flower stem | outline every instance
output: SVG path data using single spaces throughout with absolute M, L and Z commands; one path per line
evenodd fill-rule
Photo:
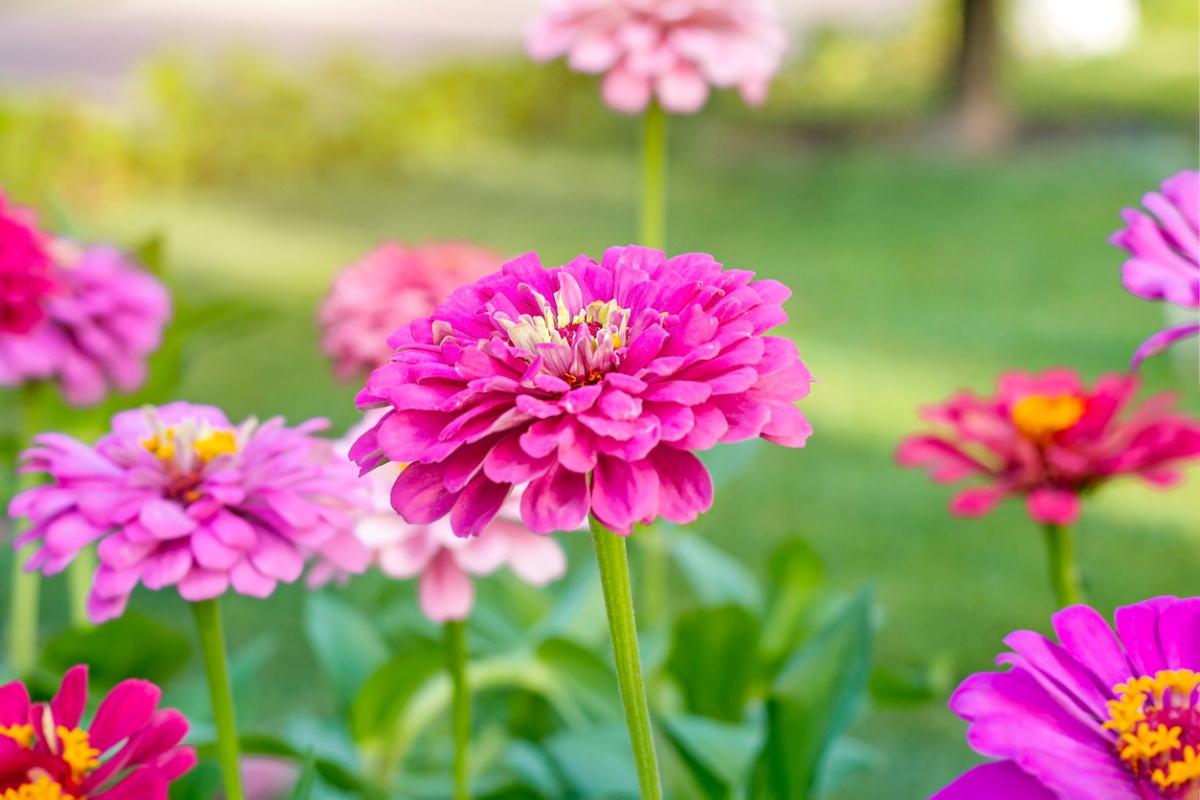
M 656 100 L 652 100 L 646 112 L 643 145 L 643 192 L 641 214 L 640 242 L 643 246 L 665 250 L 666 172 L 666 116 Z
M 22 548 L 14 557 L 8 632 L 8 654 L 9 666 L 18 678 L 28 678 L 36 667 L 38 654 L 38 634 L 41 576 L 39 572 L 25 572 L 24 565 L 40 547 L 36 542 Z M 21 391 L 21 426 L 20 445 L 23 449 L 31 444 L 32 437 L 41 431 L 44 412 L 45 388 L 41 381 L 25 384 Z M 40 475 L 26 474 L 18 477 L 18 491 L 32 488 L 40 483 Z M 15 526 L 18 533 L 29 527 L 26 519 L 17 520 Z
M 226 800 L 244 800 L 239 764 L 239 742 L 237 734 L 231 685 L 218 598 L 191 603 L 199 634 L 208 679 L 214 719 L 218 735 L 217 747 L 223 775 Z
M 1059 608 L 1084 602 L 1085 599 L 1078 566 L 1075 560 L 1070 528 L 1052 524 L 1047 524 L 1044 529 L 1050 568 L 1051 580 L 1057 604 Z
M 469 743 L 471 722 L 470 695 L 467 679 L 467 656 L 465 630 L 465 621 L 447 621 L 444 627 L 444 642 L 447 670 L 450 674 L 452 685 L 452 725 L 454 746 L 453 783 L 454 787 L 453 800 L 468 800 L 467 748 Z
M 97 565 L 97 557 L 95 549 L 90 546 L 81 549 L 67 569 L 69 592 L 69 603 L 70 621 L 73 628 L 86 628 L 92 625 L 87 613 L 87 602 Z
M 648 707 L 640 663 L 625 539 L 608 531 L 600 521 L 591 515 L 590 522 L 603 590 L 618 681 L 637 771 L 641 800 L 661 800 L 662 792 Z

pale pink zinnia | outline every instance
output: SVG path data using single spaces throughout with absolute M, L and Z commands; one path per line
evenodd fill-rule
M 787 37 L 769 0 L 547 0 L 541 13 L 531 26 L 526 39 L 528 54 L 537 61 L 547 61 L 565 55 L 569 66 L 576 71 L 605 75 L 601 89 L 605 103 L 616 111 L 632 114 L 644 110 L 654 96 L 669 113 L 695 113 L 705 104 L 711 87 L 738 89 L 747 104 L 761 105 L 787 46 Z
M 374 507 L 356 515 L 354 532 L 372 554 L 382 573 L 398 580 L 419 577 L 418 602 L 424 614 L 434 622 L 466 619 L 474 605 L 474 588 L 471 576 L 489 575 L 505 565 L 524 582 L 541 587 L 562 577 L 566 569 L 566 554 L 552 537 L 531 533 L 520 521 L 520 492 L 514 492 L 494 519 L 475 537 L 462 539 L 454 535 L 447 520 L 442 519 L 426 525 L 408 523 L 395 512 L 390 503 L 391 489 L 402 468 L 391 462 L 361 477 L 369 489 Z M 338 449 L 347 452 L 355 440 L 378 423 L 384 412 L 375 408 L 338 443 Z M 309 584 L 316 587 L 341 574 L 333 562 L 321 562 L 309 574 Z
M 1014 371 L 1000 376 L 995 397 L 982 398 L 963 391 L 942 404 L 925 407 L 921 414 L 927 421 L 945 429 L 945 433 L 912 435 L 903 441 L 896 455 L 901 466 L 926 469 L 939 484 L 977 477 L 983 484 L 963 489 L 951 499 L 951 513 L 976 517 L 990 512 L 1004 497 L 1024 496 L 1030 517 L 1041 524 L 1072 525 L 1080 514 L 1080 495 L 1122 475 L 1137 476 L 1153 486 L 1164 488 L 1181 482 L 1183 464 L 1200 456 L 1200 421 L 1172 410 L 1175 398 L 1170 392 L 1153 396 L 1127 415 L 1121 414 L 1137 395 L 1138 377 L 1126 374 L 1105 374 L 1089 389 L 1073 370 L 1058 368 L 1034 375 Z
M 184 600 L 197 601 L 215 598 L 229 589 L 260 598 L 271 594 L 278 581 L 293 582 L 301 575 L 306 556 L 316 554 L 349 571 L 365 571 L 369 556 L 352 533 L 349 512 L 364 501 L 352 464 L 333 455 L 330 441 L 310 435 L 328 426 L 325 420 L 312 420 L 290 429 L 278 417 L 261 424 L 252 419 L 234 427 L 217 407 L 179 403 L 122 412 L 113 417 L 113 428 L 92 447 L 63 434 L 47 433 L 34 437 L 35 446 L 23 454 L 25 472 L 48 474 L 50 482 L 23 492 L 13 499 L 9 515 L 28 517 L 32 525 L 14 544 L 41 543 L 25 568 L 53 574 L 62 570 L 83 547 L 98 539 L 99 565 L 88 601 L 88 614 L 98 623 L 121 615 L 136 584 L 155 590 L 175 584 Z
M 396 242 L 384 242 L 359 261 L 340 270 L 333 280 L 330 292 L 318 310 L 322 349 L 334 362 L 337 378 L 346 380 L 361 372 L 368 372 L 386 362 L 393 352 L 386 342 L 391 334 L 414 319 L 427 316 L 457 288 L 499 269 L 505 258 L 489 250 L 458 242 L 431 243 L 411 248 Z
M 502 271 L 458 290 L 429 317 L 415 321 L 391 338 L 397 355 L 373 373 L 357 400 L 361 408 L 390 407 L 381 422 L 356 441 L 350 456 L 368 470 L 387 460 L 412 463 L 396 478 L 391 504 L 411 524 L 427 525 L 448 516 L 455 535 L 477 536 L 499 512 L 514 486 L 528 482 L 521 501 L 521 518 L 534 533 L 576 529 L 590 512 L 612 531 L 628 535 L 636 522 L 651 524 L 658 516 L 680 524 L 695 520 L 712 502 L 712 477 L 693 452 L 758 436 L 791 447 L 803 446 L 812 429 L 794 402 L 808 395 L 810 377 L 792 340 L 763 334 L 788 319 L 781 306 L 791 292 L 775 280 L 752 281 L 752 271 L 723 269 L 710 255 L 691 253 L 667 259 L 661 251 L 633 246 L 609 248 L 600 264 L 583 255 L 560 268 L 544 269 L 534 253 L 505 264 Z

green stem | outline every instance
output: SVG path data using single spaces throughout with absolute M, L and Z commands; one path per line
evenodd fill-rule
M 67 568 L 70 620 L 73 628 L 86 628 L 92 625 L 87 613 L 87 602 L 97 565 L 97 556 L 94 548 L 89 546 L 81 550 Z
M 643 246 L 665 250 L 666 175 L 666 116 L 656 100 L 652 100 L 646 112 L 643 145 L 643 190 L 641 216 L 640 242 Z
M 600 573 L 619 687 L 632 746 L 642 800 L 661 800 L 662 792 L 648 707 L 643 681 L 634 616 L 625 539 L 610 532 L 592 515 L 590 522 Z
M 223 775 L 226 800 L 244 800 L 239 764 L 239 742 L 237 734 L 232 692 L 218 599 L 194 602 L 192 606 L 199 634 L 209 685 L 214 720 L 218 735 L 217 748 Z
M 444 627 L 444 642 L 447 670 L 450 674 L 452 685 L 452 725 L 454 745 L 454 757 L 453 770 L 454 800 L 468 800 L 467 748 L 469 743 L 471 722 L 470 695 L 467 678 L 466 624 L 462 621 L 448 621 Z
M 31 543 L 16 553 L 13 566 L 8 633 L 8 658 L 11 669 L 18 678 L 28 678 L 36 667 L 38 652 L 38 634 L 41 576 L 39 572 L 25 572 L 24 565 L 39 548 L 39 544 Z M 21 391 L 21 421 L 20 444 L 23 449 L 32 443 L 32 437 L 41 431 L 44 413 L 45 387 L 41 381 L 24 385 Z M 18 492 L 31 488 L 41 483 L 41 476 L 34 474 L 20 475 L 17 482 Z M 28 520 L 22 519 L 16 522 L 15 529 L 18 534 L 28 529 Z
M 668 560 L 665 537 L 656 525 L 639 528 L 637 542 L 641 549 L 641 572 L 640 591 L 636 605 L 637 611 L 644 629 L 652 628 L 664 619 L 667 601 Z
M 1049 561 L 1051 580 L 1058 608 L 1085 602 L 1079 569 L 1075 560 L 1070 528 L 1047 523 L 1044 529 Z

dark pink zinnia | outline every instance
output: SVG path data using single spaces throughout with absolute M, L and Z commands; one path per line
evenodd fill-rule
M 0 333 L 26 334 L 45 317 L 42 299 L 58 287 L 52 275 L 52 261 L 48 247 L 48 237 L 36 227 L 34 215 L 27 209 L 9 204 L 0 192 Z
M 808 395 L 810 376 L 792 340 L 763 334 L 788 319 L 781 306 L 791 292 L 775 280 L 752 281 L 752 271 L 726 270 L 709 255 L 692 253 L 667 259 L 661 251 L 633 246 L 609 248 L 600 264 L 583 255 L 560 268 L 544 269 L 535 253 L 508 262 L 501 271 L 458 290 L 430 316 L 397 331 L 389 342 L 398 351 L 391 361 L 373 372 L 357 399 L 360 408 L 391 406 L 381 421 L 357 441 L 350 454 L 366 471 L 387 460 L 413 463 L 400 474 L 392 490 L 392 506 L 411 524 L 428 524 L 448 514 L 457 536 L 476 535 L 495 516 L 514 484 L 529 482 L 520 506 L 524 523 L 537 533 L 576 529 L 590 512 L 614 533 L 629 534 L 635 522 L 649 524 L 659 517 L 687 524 L 712 505 L 712 483 L 706 468 L 691 452 L 758 436 L 791 447 L 803 446 L 812 428 L 793 402 Z

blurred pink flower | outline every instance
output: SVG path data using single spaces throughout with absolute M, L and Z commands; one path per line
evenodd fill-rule
M 417 599 L 424 614 L 434 622 L 466 619 L 474 604 L 474 588 L 470 575 L 488 575 L 506 565 L 521 579 L 534 586 L 543 586 L 564 576 L 567 567 L 565 553 L 552 537 L 532 533 L 520 523 L 520 492 L 514 492 L 494 519 L 477 536 L 465 539 L 455 536 L 447 519 L 421 525 L 406 523 L 390 506 L 391 487 L 402 470 L 399 464 L 389 463 L 361 477 L 369 488 L 374 505 L 370 511 L 357 515 L 354 530 L 384 574 L 399 580 L 420 576 Z M 383 409 L 368 410 L 366 417 L 337 444 L 341 452 L 348 452 L 353 442 L 382 419 Z M 329 561 L 319 563 L 309 572 L 308 583 L 315 588 L 340 575 L 337 566 Z
M 282 800 L 289 795 L 299 778 L 300 771 L 295 762 L 282 758 L 263 756 L 243 756 L 240 761 L 240 769 L 242 777 L 245 800 Z
M 787 37 L 769 0 L 547 0 L 539 17 L 532 23 L 525 42 L 531 58 L 545 62 L 566 54 L 569 67 L 577 71 L 605 75 L 601 91 L 606 105 L 628 115 L 644 110 L 654 95 L 667 112 L 690 114 L 699 110 L 706 102 L 711 87 L 737 87 L 746 103 L 757 106 L 765 100 L 770 82 L 787 47 Z
M 59 288 L 53 277 L 48 236 L 37 228 L 34 213 L 28 209 L 8 204 L 4 195 L 0 192 L 0 336 L 23 336 L 46 317 L 42 304 L 44 298 Z
M 1128 251 L 1133 256 L 1122 265 L 1123 284 L 1130 292 L 1148 300 L 1169 302 L 1184 308 L 1200 311 L 1200 171 L 1181 171 L 1163 182 L 1160 193 L 1150 192 L 1143 197 L 1143 204 L 1155 217 L 1134 209 L 1125 209 L 1121 214 L 1127 226 L 1110 236 L 1111 243 Z M 1131 368 L 1136 368 L 1143 359 L 1161 352 L 1177 341 L 1200 333 L 1200 320 L 1164 330 L 1147 339 L 1135 353 Z
M 0 687 L 0 798 L 15 800 L 168 800 L 168 784 L 191 769 L 197 761 L 193 747 L 180 745 L 190 728 L 184 715 L 173 709 L 157 709 L 162 691 L 149 681 L 134 679 L 121 682 L 100 702 L 86 731 L 81 726 L 88 700 L 88 668 L 82 664 L 68 670 L 55 697 L 48 703 L 32 704 L 26 686 L 18 680 Z
M 368 565 L 368 554 L 352 533 L 349 510 L 366 502 L 352 464 L 333 455 L 330 441 L 309 435 L 328 426 L 325 420 L 313 420 L 288 429 L 280 417 L 259 425 L 253 418 L 234 428 L 218 408 L 179 403 L 122 412 L 113 417 L 113 430 L 91 447 L 63 434 L 47 433 L 34 437 L 35 446 L 23 453 L 23 472 L 48 473 L 51 482 L 16 495 L 8 511 L 12 517 L 27 516 L 33 525 L 14 544 L 42 543 L 25 567 L 53 574 L 63 570 L 81 549 L 99 538 L 99 565 L 88 601 L 88 614 L 98 623 L 121 615 L 138 581 L 153 591 L 174 584 L 183 598 L 192 602 L 217 597 L 231 587 L 242 594 L 266 598 L 280 581 L 291 582 L 300 577 L 306 556 L 315 553 L 349 571 L 362 572 Z
M 322 330 L 321 347 L 334 361 L 337 378 L 344 380 L 382 365 L 394 352 L 386 341 L 392 333 L 413 320 L 428 315 L 457 288 L 498 270 L 506 259 L 492 251 L 459 242 L 433 243 L 411 248 L 395 242 L 385 242 L 359 261 L 340 270 L 333 280 L 330 292 L 318 310 L 318 321 Z
M 147 379 L 147 357 L 161 345 L 163 331 L 171 315 L 171 298 L 166 288 L 153 276 L 136 266 L 118 249 L 108 246 L 96 246 L 81 250 L 68 242 L 56 242 L 53 248 L 56 258 L 54 276 L 60 289 L 40 299 L 43 318 L 24 333 L 0 333 L 0 385 L 17 386 L 33 380 L 57 380 L 66 401 L 77 407 L 103 401 L 110 385 L 123 392 L 136 391 Z
M 1006 496 L 1025 496 L 1028 515 L 1042 524 L 1072 525 L 1079 514 L 1079 495 L 1123 474 L 1137 475 L 1155 487 L 1165 488 L 1182 481 L 1182 463 L 1200 456 L 1200 421 L 1172 410 L 1175 398 L 1170 392 L 1153 396 L 1123 419 L 1117 417 L 1133 399 L 1140 383 L 1135 375 L 1104 374 L 1090 390 L 1073 371 L 1059 367 L 1036 375 L 1009 371 L 998 380 L 996 397 L 980 398 L 963 391 L 941 405 L 927 406 L 922 412 L 923 419 L 949 429 L 945 435 L 919 434 L 906 438 L 896 452 L 900 466 L 926 469 L 937 483 L 953 483 L 969 477 L 982 478 L 986 484 L 962 490 L 951 499 L 950 512 L 960 516 L 980 516 L 990 512 Z

